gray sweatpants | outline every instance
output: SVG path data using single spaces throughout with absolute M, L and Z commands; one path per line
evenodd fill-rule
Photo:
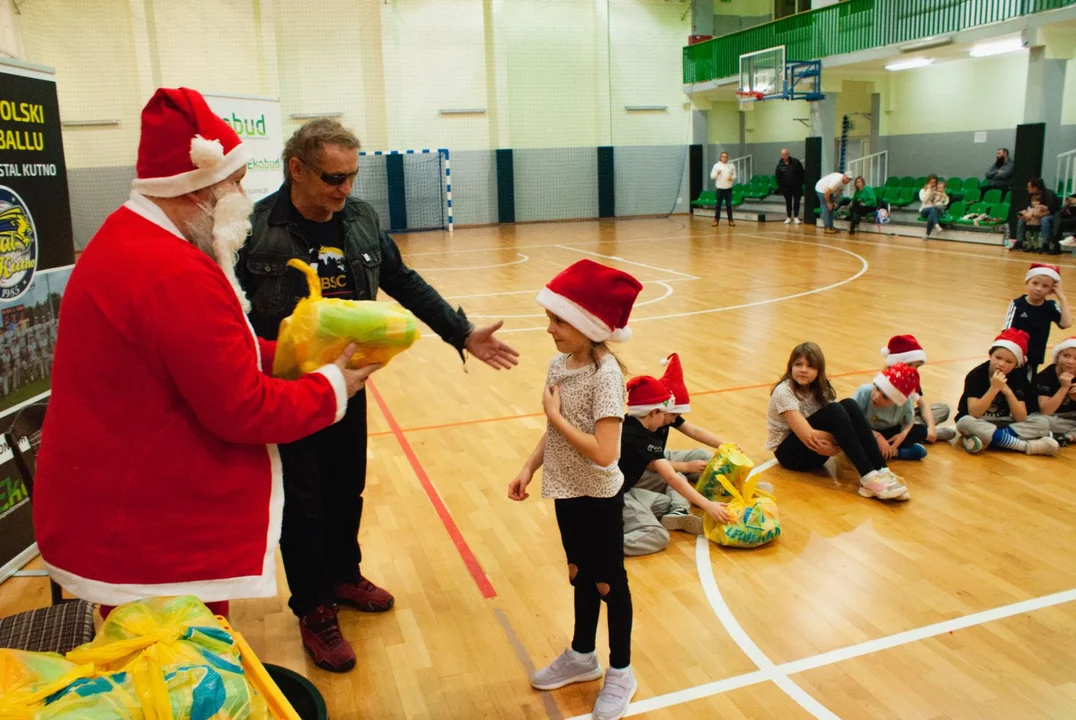
M 1050 432 L 1054 433 L 1065 434 L 1076 431 L 1076 413 L 1069 412 L 1058 415 L 1041 415 L 1037 413 L 1031 417 L 1041 416 L 1046 418 Z
M 983 447 L 988 447 L 992 440 L 994 433 L 997 429 L 1007 427 L 1012 429 L 1018 437 L 1024 440 L 1033 440 L 1047 436 L 1050 431 L 1049 422 L 1046 416 L 1037 413 L 1031 415 L 1024 421 L 1014 422 L 1011 417 L 1003 418 L 979 419 L 966 415 L 958 420 L 956 424 L 957 431 L 964 436 L 977 436 L 983 443 Z
M 935 425 L 939 425 L 947 420 L 950 414 L 950 406 L 945 403 L 933 403 L 930 406 Z M 914 422 L 920 424 L 927 425 L 917 406 L 915 412 L 915 417 Z
M 629 556 L 638 556 L 659 552 L 667 547 L 670 533 L 661 525 L 660 518 L 673 513 L 682 514 L 690 512 L 690 502 L 666 484 L 656 472 L 646 471 L 635 487 L 626 493 L 623 513 L 624 527 L 624 553 Z M 665 458 L 672 462 L 687 462 L 697 460 L 709 460 L 711 453 L 703 448 L 684 451 L 666 451 Z M 698 473 L 685 476 L 690 483 L 698 479 Z

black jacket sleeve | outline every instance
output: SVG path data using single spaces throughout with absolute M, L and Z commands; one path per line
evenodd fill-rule
M 380 286 L 391 296 L 433 330 L 445 341 L 457 349 L 462 354 L 466 340 L 474 326 L 468 320 L 462 308 L 453 309 L 418 273 L 406 266 L 396 244 L 383 230 L 380 237 L 382 260 L 380 271 Z

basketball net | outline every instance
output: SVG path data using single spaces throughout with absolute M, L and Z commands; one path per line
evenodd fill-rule
M 753 111 L 756 102 L 762 100 L 764 96 L 762 92 L 748 91 L 736 91 L 739 104 L 739 112 L 746 112 Z

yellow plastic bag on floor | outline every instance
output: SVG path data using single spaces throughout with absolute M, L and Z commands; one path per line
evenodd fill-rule
M 712 541 L 725 546 L 749 548 L 756 547 L 769 543 L 780 535 L 781 529 L 778 510 L 774 497 L 770 494 L 757 489 L 758 477 L 750 477 L 744 482 L 742 490 L 738 489 L 722 475 L 718 474 L 717 478 L 730 497 L 725 501 L 730 520 L 728 524 L 719 524 L 709 515 L 704 516 L 704 534 Z
M 72 690 L 63 701 L 71 713 L 91 707 L 111 708 L 116 717 L 155 720 L 194 717 L 210 720 L 262 720 L 268 716 L 265 700 L 257 695 L 244 676 L 236 643 L 203 603 L 192 595 L 172 598 L 154 598 L 122 605 L 112 611 L 94 641 L 71 651 L 66 659 L 79 664 L 93 664 L 96 677 Z
M 274 376 L 292 379 L 297 378 L 335 360 L 350 342 L 359 346 L 348 365 L 354 368 L 380 363 L 385 364 L 398 354 L 409 348 L 418 337 L 415 318 L 409 311 L 385 303 L 322 298 L 319 278 L 315 270 L 301 260 L 291 259 L 287 264 L 302 271 L 308 280 L 309 296 L 300 300 L 291 316 L 281 322 L 273 368 Z
M 730 496 L 725 484 L 720 481 L 719 477 L 723 477 L 736 489 L 742 488 L 753 467 L 753 462 L 734 445 L 730 443 L 726 443 L 719 446 L 717 450 L 696 482 L 695 489 L 709 500 L 722 501 Z
M 8 649 L 0 649 L 0 718 L 7 720 L 36 720 L 44 708 L 44 701 L 50 696 L 62 690 L 81 678 L 86 678 L 93 674 L 93 665 L 77 665 L 54 653 L 37 653 Z

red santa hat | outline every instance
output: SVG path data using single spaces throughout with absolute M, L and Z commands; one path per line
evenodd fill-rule
M 650 376 L 640 376 L 630 379 L 627 384 L 628 398 L 628 415 L 635 417 L 642 417 L 657 409 L 671 413 L 674 401 L 673 393 L 657 379 Z
M 903 363 L 896 363 L 876 375 L 874 379 L 874 385 L 896 404 L 902 405 L 909 401 L 916 402 L 919 398 L 918 389 L 920 381 L 918 370 Z
M 999 347 L 1007 349 L 1016 356 L 1018 366 L 1023 365 L 1027 354 L 1029 335 L 1025 331 L 1013 328 L 1009 328 L 1000 333 L 990 347 L 990 352 Z
M 1053 361 L 1056 363 L 1061 352 L 1067 349 L 1076 349 L 1076 336 L 1066 338 L 1066 339 L 1056 345 L 1053 349 Z
M 662 360 L 661 364 L 667 368 L 661 379 L 662 384 L 674 395 L 674 404 L 668 412 L 682 414 L 690 412 L 690 399 L 683 376 L 680 360 L 677 354 L 673 353 Z
M 1056 265 L 1043 263 L 1033 263 L 1025 276 L 1025 282 L 1038 275 L 1042 275 L 1050 278 L 1056 282 L 1060 282 L 1060 267 Z
M 886 347 L 881 348 L 881 353 L 886 359 L 887 366 L 892 366 L 898 363 L 909 363 L 919 361 L 926 363 L 927 358 L 925 352 L 914 336 L 910 335 L 899 335 L 890 338 Z
M 633 304 L 642 287 L 638 280 L 625 272 L 585 259 L 573 264 L 553 278 L 538 294 L 537 303 L 570 324 L 594 342 L 614 341 L 623 342 L 631 338 L 631 332 L 627 325 Z
M 159 88 L 143 110 L 141 116 L 142 126 L 136 166 L 137 176 L 132 185 L 133 190 L 144 195 L 165 198 L 176 197 L 208 187 L 222 181 L 247 163 L 248 153 L 233 129 L 211 110 L 201 94 L 189 88 Z

